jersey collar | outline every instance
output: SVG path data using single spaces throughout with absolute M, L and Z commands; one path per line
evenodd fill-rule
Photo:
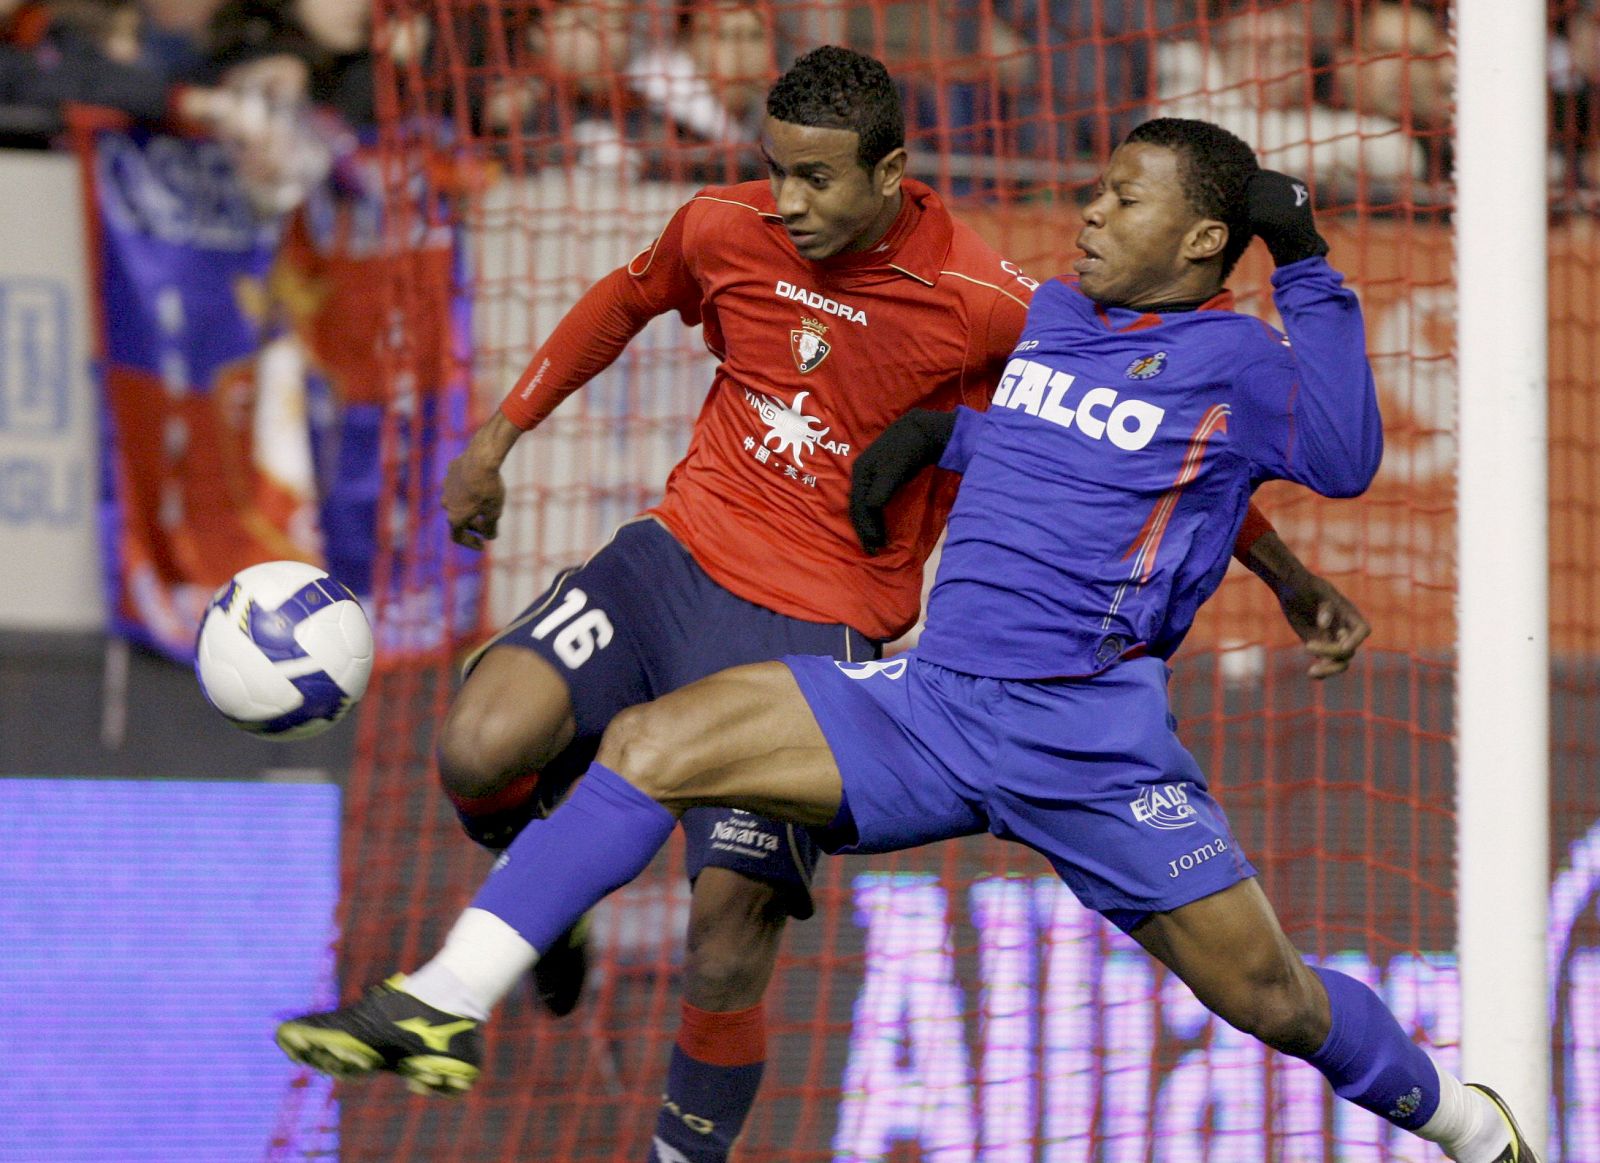
M 907 178 L 902 180 L 903 202 L 901 215 L 879 246 L 866 253 L 880 255 L 882 261 L 902 274 L 930 286 L 934 285 L 947 262 L 954 235 L 954 222 L 939 196 L 927 185 L 914 179 Z
M 1173 316 L 1211 310 L 1233 311 L 1235 301 L 1231 289 L 1223 288 L 1218 293 L 1194 308 L 1194 312 L 1178 311 L 1172 312 L 1138 311 L 1127 308 L 1103 306 L 1097 303 L 1093 304 L 1096 316 L 1108 330 L 1120 333 L 1134 332 L 1157 326 Z M 1074 289 L 1078 289 L 1077 280 L 1069 282 Z

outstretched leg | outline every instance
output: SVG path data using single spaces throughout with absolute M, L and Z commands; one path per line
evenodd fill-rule
M 474 900 L 473 909 L 497 916 L 535 950 L 544 949 L 591 906 L 642 871 L 665 842 L 681 813 L 696 805 L 721 804 L 800 823 L 827 823 L 837 813 L 842 797 L 839 773 L 825 740 L 789 669 L 780 663 L 762 663 L 721 672 L 650 702 L 623 710 L 605 731 L 596 761 L 563 805 L 547 819 L 533 821 L 510 847 Z M 484 1010 L 500 1000 L 498 994 L 484 999 Z
M 725 671 L 617 716 L 603 737 L 599 759 L 550 818 L 532 821 L 505 852 L 471 906 L 459 918 L 439 955 L 392 990 L 330 1013 L 307 1015 L 279 1026 L 279 1043 L 291 1057 L 332 1073 L 358 1074 L 379 1068 L 407 1072 L 425 1089 L 440 1056 L 450 1057 L 539 955 L 595 903 L 639 874 L 666 842 L 681 812 L 699 804 L 726 804 L 801 823 L 829 823 L 841 807 L 841 781 L 833 756 L 790 670 L 780 663 L 764 663 Z M 461 1090 L 477 1074 L 475 1048 L 449 1087 Z M 420 1001 L 430 1012 L 392 1017 L 410 1003 Z M 433 1050 L 431 1040 L 444 1039 L 444 1051 Z
M 1490 1091 L 1463 1083 L 1441 1069 L 1411 1040 L 1374 992 L 1346 974 L 1308 967 L 1288 941 L 1258 884 L 1252 879 L 1170 912 L 1154 914 L 1131 933 L 1135 939 L 1181 978 L 1212 1013 L 1277 1050 L 1308 1061 L 1324 1074 L 1338 1095 L 1443 1148 L 1457 1163 L 1538 1163 L 1504 1107 Z

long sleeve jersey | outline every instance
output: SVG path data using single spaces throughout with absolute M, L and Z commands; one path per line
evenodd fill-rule
M 1033 679 L 1091 675 L 1134 651 L 1169 658 L 1187 634 L 1199 606 L 1219 585 L 1254 488 L 1268 479 L 1291 479 L 1327 496 L 1357 495 L 1370 483 L 1382 456 L 1381 424 L 1358 301 L 1324 260 L 1315 257 L 1278 269 L 1272 281 L 1288 338 L 1254 317 L 1235 313 L 1226 291 L 1195 311 L 1156 315 L 1095 305 L 1073 282 L 1051 281 L 1036 291 L 1020 341 L 984 414 L 962 410 L 942 465 L 963 472 L 919 650 L 927 660 L 963 672 L 1002 678 Z
M 653 316 L 676 310 L 689 325 L 702 324 L 705 344 L 719 362 L 684 458 L 670 473 L 662 502 L 652 510 L 719 584 L 749 601 L 803 620 L 845 623 L 874 638 L 889 639 L 909 628 L 919 613 L 922 565 L 938 539 L 957 481 L 942 471 L 919 476 L 890 509 L 891 550 L 870 558 L 862 552 L 847 516 L 852 458 L 909 408 L 983 408 L 1021 332 L 1033 283 L 951 215 L 929 187 L 907 179 L 901 213 L 875 249 L 814 262 L 799 257 L 786 235 L 765 181 L 703 190 L 677 212 L 657 242 L 589 290 L 540 348 L 502 405 L 503 415 L 524 430 L 537 424 L 565 397 L 610 363 Z

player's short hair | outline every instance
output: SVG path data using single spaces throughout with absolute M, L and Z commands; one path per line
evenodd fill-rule
M 1169 148 L 1179 156 L 1179 172 L 1184 194 L 1196 214 L 1224 222 L 1230 233 L 1222 254 L 1222 277 L 1226 279 L 1249 244 L 1252 237 L 1246 189 L 1251 176 L 1261 167 L 1251 147 L 1236 135 L 1219 126 L 1202 120 L 1178 118 L 1156 118 L 1135 126 L 1123 143 L 1142 143 Z
M 904 124 L 900 98 L 885 66 L 874 58 L 839 46 L 825 45 L 803 55 L 778 79 L 767 96 L 766 113 L 779 120 L 797 125 L 847 130 L 858 134 L 858 161 L 868 171 L 892 151 L 904 146 Z

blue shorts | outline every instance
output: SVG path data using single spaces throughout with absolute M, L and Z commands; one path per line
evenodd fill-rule
M 1085 905 L 1128 929 L 1150 913 L 1174 909 L 1255 876 L 1193 758 L 1177 739 L 1167 703 L 1167 667 L 1157 658 L 1125 661 L 1092 678 L 1043 682 L 998 680 L 958 673 L 921 660 L 913 653 L 885 661 L 851 664 L 813 657 L 785 657 L 829 744 L 841 773 L 846 798 L 838 822 L 815 833 L 825 850 L 880 854 L 986 830 L 1038 850 Z
M 653 699 L 728 667 L 777 659 L 790 652 L 859 660 L 879 657 L 880 644 L 843 625 L 812 623 L 780 614 L 731 594 L 708 576 L 688 552 L 655 518 L 642 517 L 621 526 L 610 541 L 581 566 L 559 574 L 550 588 L 482 650 L 512 648 L 531 650 L 548 660 L 566 679 L 578 732 L 571 747 L 541 775 L 541 795 L 558 795 L 586 769 L 604 729 L 621 710 Z M 681 818 L 687 842 L 687 871 L 692 881 L 705 866 L 728 869 L 778 887 L 790 914 L 804 919 L 814 911 L 809 888 L 819 852 L 806 829 L 731 809 L 697 807 Z

